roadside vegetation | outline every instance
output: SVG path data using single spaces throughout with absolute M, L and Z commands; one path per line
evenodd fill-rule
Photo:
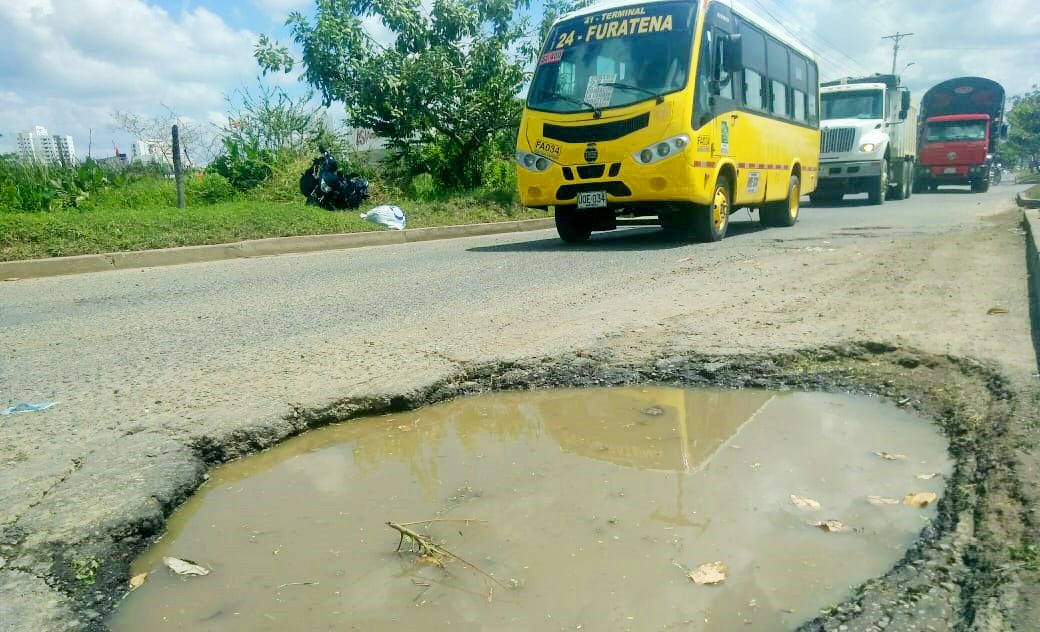
M 152 164 L 116 168 L 91 161 L 63 167 L 26 164 L 12 156 L 0 157 L 0 260 L 8 260 L 213 243 L 275 236 L 381 230 L 358 216 L 375 204 L 397 204 L 406 212 L 409 228 L 544 217 L 545 213 L 518 206 L 512 157 L 522 104 L 518 97 L 527 78 L 526 65 L 534 53 L 525 20 L 518 18 L 521 0 L 476 4 L 446 0 L 428 17 L 421 17 L 419 2 L 411 0 L 379 0 L 363 3 L 317 3 L 309 19 L 296 12 L 287 20 L 302 56 L 298 61 L 276 43 L 262 36 L 255 57 L 264 73 L 287 71 L 297 64 L 314 93 L 297 98 L 263 83 L 228 96 L 228 124 L 217 131 L 215 158 L 204 167 L 191 167 L 185 181 L 187 208 L 178 210 L 171 170 Z M 370 199 L 357 211 L 334 213 L 305 205 L 297 183 L 321 146 L 333 150 L 343 171 L 359 172 L 370 181 Z M 324 107 L 336 102 L 345 106 L 348 126 L 371 130 L 387 143 L 384 157 L 359 152 L 342 130 L 329 125 Z M 168 131 L 172 116 L 150 121 L 135 115 L 116 113 L 116 122 L 137 138 L 154 137 L 157 129 Z M 384 48 L 365 36 L 361 20 L 377 16 L 397 35 L 395 44 Z M 187 134 L 188 163 L 200 163 L 199 133 Z M 573 3 L 550 2 L 547 12 Z
M 309 95 L 294 100 L 281 90 L 260 84 L 257 88 L 240 91 L 228 98 L 229 123 L 219 134 L 220 150 L 207 167 L 189 169 L 185 177 L 186 209 L 176 208 L 176 189 L 171 169 L 162 163 L 136 164 L 117 168 L 89 160 L 73 166 L 48 166 L 18 160 L 12 156 L 0 158 L 0 261 L 216 243 L 268 237 L 382 230 L 358 217 L 369 207 L 381 204 L 397 204 L 406 211 L 409 228 L 544 217 L 544 213 L 524 209 L 516 203 L 514 170 L 505 149 L 513 141 L 504 134 L 475 161 L 469 161 L 475 173 L 466 183 L 432 174 L 450 171 L 433 156 L 425 164 L 434 168 L 426 171 L 392 155 L 381 161 L 356 150 L 341 131 L 329 127 L 321 108 L 314 106 Z M 360 172 L 370 181 L 370 199 L 357 211 L 331 212 L 307 205 L 299 190 L 299 179 L 322 146 L 332 149 L 344 170 Z

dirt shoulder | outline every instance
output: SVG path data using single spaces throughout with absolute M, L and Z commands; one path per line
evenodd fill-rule
M 565 305 L 533 305 L 530 297 L 517 297 L 515 303 L 474 310 L 433 349 L 409 339 L 382 357 L 415 370 L 390 389 L 371 381 L 329 398 L 328 387 L 283 410 L 238 418 L 149 425 L 115 423 L 109 433 L 97 433 L 88 456 L 68 464 L 58 477 L 40 477 L 39 490 L 0 527 L 0 584 L 5 592 L 0 620 L 25 622 L 19 629 L 96 628 L 125 585 L 129 559 L 161 531 L 166 515 L 201 483 L 207 466 L 264 448 L 292 433 L 369 412 L 396 410 L 485 389 L 644 382 L 820 389 L 869 393 L 890 398 L 935 419 L 950 439 L 957 470 L 940 507 L 940 520 L 923 531 L 921 541 L 892 572 L 858 589 L 851 600 L 806 626 L 815 629 L 906 629 L 911 622 L 930 623 L 936 629 L 971 627 L 1001 629 L 1038 620 L 1036 505 L 1039 495 L 1036 359 L 1031 335 L 1023 237 L 1016 210 L 992 216 L 982 226 L 924 238 L 888 238 L 883 234 L 842 245 L 783 243 L 749 257 L 733 250 L 723 266 L 698 260 L 678 261 L 635 290 L 595 293 Z M 19 436 L 25 463 L 37 463 L 35 452 L 49 448 Z M 513 314 L 508 331 L 492 331 L 488 319 Z

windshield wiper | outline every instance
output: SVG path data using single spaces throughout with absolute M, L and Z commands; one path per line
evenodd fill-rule
M 559 99 L 591 108 L 594 118 L 599 118 L 602 116 L 602 112 L 600 108 L 585 100 L 572 97 L 562 94 L 556 91 L 542 91 L 539 96 Z
M 598 85 L 605 86 L 614 87 L 631 90 L 644 93 L 654 97 L 659 105 L 664 101 L 664 97 L 662 94 L 655 91 L 630 84 L 619 82 L 605 82 Z

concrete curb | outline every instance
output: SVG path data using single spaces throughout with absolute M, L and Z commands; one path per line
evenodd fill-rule
M 1020 194 L 1016 194 L 1016 201 L 1019 206 L 1025 208 L 1040 208 L 1040 199 L 1036 199 L 1027 197 L 1024 197 Z
M 388 231 L 279 237 L 220 244 L 27 260 L 0 262 L 0 279 L 22 279 L 107 271 L 218 261 L 232 259 L 397 244 L 548 229 L 554 226 L 553 218 L 411 229 L 400 231 Z
M 1030 209 L 1023 209 L 1023 225 L 1026 231 L 1027 283 L 1028 281 L 1029 308 L 1033 343 L 1039 360 L 1040 358 L 1040 213 Z

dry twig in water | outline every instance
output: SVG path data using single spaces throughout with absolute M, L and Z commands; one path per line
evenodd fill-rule
M 395 523 L 389 520 L 386 525 L 400 534 L 399 543 L 395 551 L 400 551 L 406 537 L 410 540 L 416 549 L 417 554 L 422 557 L 429 557 L 437 560 L 442 557 L 449 557 L 462 563 L 501 587 L 506 589 L 506 586 L 484 570 L 444 548 L 436 544 L 428 537 L 409 529 L 406 525 L 422 524 L 431 521 L 422 521 L 403 523 Z

